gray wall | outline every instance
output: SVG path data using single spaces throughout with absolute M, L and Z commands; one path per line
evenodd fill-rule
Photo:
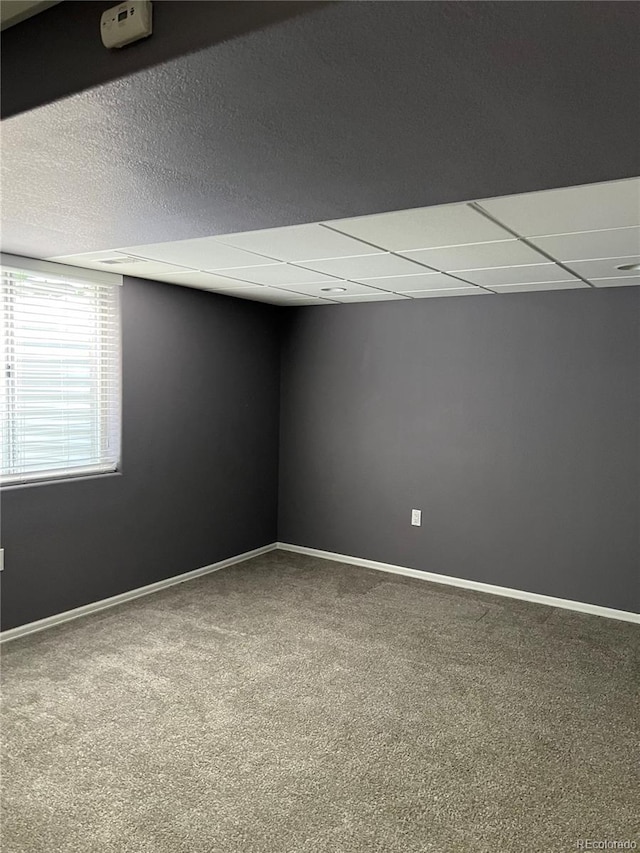
M 628 610 L 640 610 L 639 570 L 640 456 L 640 288 L 630 288 L 302 308 L 276 308 L 154 282 L 127 279 L 123 291 L 123 474 L 2 491 L 3 540 L 7 569 L 3 574 L 3 625 L 6 629 L 193 569 L 277 540 Z M 408 518 L 412 507 L 423 509 L 423 528 L 411 528 Z M 277 531 L 279 420 L 280 424 L 279 527 Z
M 506 295 L 480 299 L 472 297 L 286 310 L 282 358 L 279 532 L 280 541 L 627 610 L 640 610 L 640 382 L 640 288 Z M 410 509 L 423 509 L 423 527 L 410 527 Z
M 6 566 L 3 576 L 2 627 L 6 629 L 194 569 L 276 540 L 279 362 L 277 311 L 272 307 L 165 284 L 127 278 L 123 290 L 123 463 L 121 475 L 2 490 L 2 535 Z

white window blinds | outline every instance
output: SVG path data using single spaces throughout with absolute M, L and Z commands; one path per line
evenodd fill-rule
M 2 374 L 0 378 L 2 421 L 2 454 L 0 476 L 3 484 L 65 478 L 115 470 L 118 466 L 120 446 L 120 349 L 119 276 L 101 275 L 77 269 L 68 274 L 65 267 L 23 259 L 24 263 L 7 263 L 3 257 L 1 285 L 0 324 L 2 331 Z

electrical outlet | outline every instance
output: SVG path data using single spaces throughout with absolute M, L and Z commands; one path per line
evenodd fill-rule
M 3 571 L 4 567 L 4 549 L 0 549 L 0 571 Z
M 412 509 L 411 514 L 411 525 L 421 527 L 421 521 L 422 511 L 418 509 Z

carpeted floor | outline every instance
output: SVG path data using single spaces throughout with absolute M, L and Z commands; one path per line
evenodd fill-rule
M 4 651 L 4 796 L 3 853 L 385 853 L 514 853 L 576 850 L 578 840 L 632 840 L 638 844 L 640 635 L 638 626 L 475 593 L 282 552 L 274 553 L 7 645 Z

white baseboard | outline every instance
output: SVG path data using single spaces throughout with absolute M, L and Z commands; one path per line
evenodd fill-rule
M 101 600 L 33 622 L 22 625 L 0 633 L 0 643 L 2 643 L 55 626 L 68 621 L 76 619 L 167 588 L 219 570 L 261 555 L 276 549 L 277 545 L 274 543 L 234 556 L 213 564 L 206 566 Z
M 559 598 L 537 593 L 530 592 L 419 570 L 321 550 L 317 549 L 278 542 L 278 549 L 381 571 L 397 574 L 441 584 L 459 587 L 489 594 L 512 598 L 593 615 L 640 624 L 640 614 L 587 603 Z
M 439 574 L 301 546 L 277 542 L 226 559 L 216 563 L 105 599 L 95 602 L 8 630 L 0 633 L 0 643 L 7 642 L 120 604 L 205 575 L 278 549 L 410 577 L 487 593 L 619 620 L 640 624 L 640 614 L 504 587 Z

